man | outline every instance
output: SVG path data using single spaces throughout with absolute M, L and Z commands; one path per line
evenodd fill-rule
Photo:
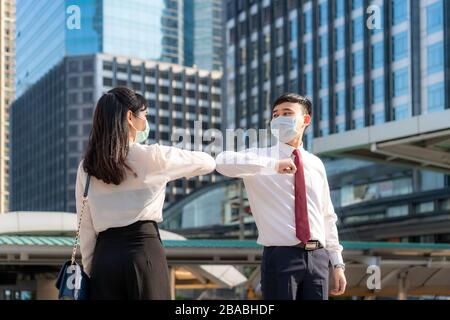
M 302 138 L 305 130 L 311 122 L 312 112 L 312 103 L 306 98 L 290 92 L 279 97 L 273 105 L 271 128 L 274 135 L 278 137 L 279 143 L 269 148 L 255 148 L 239 152 L 225 151 L 219 154 L 216 159 L 216 170 L 226 176 L 243 178 L 253 215 L 259 232 L 258 243 L 264 246 L 261 267 L 261 287 L 264 299 L 303 300 L 328 300 L 329 261 L 333 267 L 334 289 L 330 291 L 332 295 L 340 295 L 345 292 L 346 280 L 344 273 L 345 266 L 343 262 L 336 225 L 337 217 L 332 204 L 325 168 L 321 160 L 303 148 Z

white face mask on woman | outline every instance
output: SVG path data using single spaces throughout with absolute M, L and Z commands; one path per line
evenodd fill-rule
M 149 135 L 150 129 L 148 121 L 146 118 L 143 118 L 139 116 L 135 116 L 141 119 L 146 121 L 146 126 L 144 130 L 140 131 L 135 128 L 134 125 L 132 125 L 136 132 L 135 142 L 140 143 L 142 143 L 146 141 Z
M 299 119 L 298 116 L 294 117 L 284 116 L 278 116 L 271 121 L 271 129 L 273 134 L 277 137 L 280 142 L 286 143 L 292 140 L 300 133 L 297 129 L 297 124 Z

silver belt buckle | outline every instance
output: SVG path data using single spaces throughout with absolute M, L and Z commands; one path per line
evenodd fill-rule
M 305 250 L 313 250 L 317 248 L 317 243 L 315 242 L 307 242 L 305 245 Z

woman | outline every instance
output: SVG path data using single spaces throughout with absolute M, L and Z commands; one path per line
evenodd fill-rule
M 145 99 L 128 88 L 120 87 L 111 90 L 99 99 L 94 115 L 93 124 L 86 153 L 78 168 L 76 186 L 77 212 L 79 220 L 81 211 L 83 194 L 88 175 L 91 176 L 88 191 L 88 199 L 82 217 L 80 231 L 80 246 L 84 270 L 90 278 L 90 299 L 170 299 L 169 277 L 167 263 L 159 235 L 157 224 L 162 221 L 162 210 L 167 182 L 184 177 L 190 177 L 211 173 L 215 168 L 215 160 L 206 153 L 187 151 L 157 144 L 149 145 L 140 144 L 147 139 L 149 129 Z

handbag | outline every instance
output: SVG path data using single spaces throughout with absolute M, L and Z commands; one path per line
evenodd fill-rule
M 83 267 L 78 264 L 75 259 L 79 240 L 81 223 L 87 200 L 88 191 L 90 182 L 90 175 L 88 175 L 86 181 L 79 221 L 72 252 L 71 260 L 66 261 L 61 268 L 56 281 L 56 287 L 59 291 L 58 298 L 61 300 L 89 300 L 89 276 L 83 271 Z

